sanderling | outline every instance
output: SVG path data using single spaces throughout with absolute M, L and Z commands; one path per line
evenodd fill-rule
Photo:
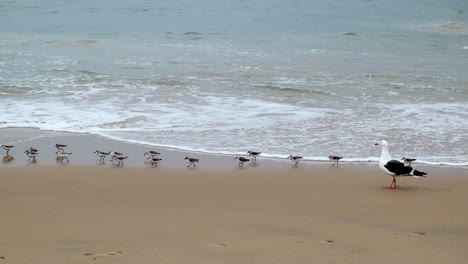
M 239 165 L 239 167 L 243 167 L 244 162 L 247 162 L 251 160 L 244 157 L 238 156 L 237 155 L 234 159 L 234 160 L 238 159 L 239 161 L 238 167 Z
M 123 161 L 129 157 L 127 156 L 117 156 L 113 159 L 117 161 L 117 165 L 116 163 L 117 166 L 122 166 L 124 165 Z
M 188 166 L 186 167 L 190 167 L 192 164 L 195 168 L 196 166 L 196 164 L 194 164 L 199 162 L 199 159 L 192 158 L 186 157 L 185 156 L 184 160 L 188 160 Z
M 4 149 L 5 151 L 6 149 L 6 156 L 9 156 L 9 151 L 15 146 L 11 145 L 1 145 L 0 147 Z
M 54 154 L 58 155 L 56 157 L 56 161 L 61 163 L 63 164 L 64 159 L 68 165 L 69 161 L 69 155 L 73 154 L 71 153 L 67 153 L 63 151 L 63 148 L 62 151 L 58 151 Z
M 332 167 L 333 166 L 335 166 L 335 163 L 337 167 L 339 164 L 339 160 L 343 158 L 343 157 L 338 156 L 334 156 L 332 155 L 328 157 L 331 161 L 333 161 Z
M 407 166 L 411 166 L 411 163 L 417 160 L 413 158 L 407 158 L 403 157 L 401 160 L 405 161 L 404 162 Z
M 148 151 L 144 153 L 144 156 L 148 155 L 152 157 L 159 155 L 161 154 L 158 152 L 154 151 L 150 150 L 152 151 Z
M 110 152 L 111 160 L 111 161 L 115 161 L 113 160 L 117 158 L 115 157 L 123 156 L 123 153 L 118 152 L 114 151 L 113 151 Z
M 152 156 L 147 159 L 150 160 L 150 162 L 153 167 L 157 167 L 158 166 L 158 162 L 159 162 L 163 159 L 155 157 Z
M 111 152 L 104 152 L 97 150 L 93 153 L 97 154 L 98 157 L 100 157 L 100 162 L 103 163 L 105 162 L 105 157 L 111 154 Z
M 287 158 L 289 159 L 295 163 L 294 165 L 297 166 L 298 164 L 303 158 L 302 156 L 295 156 L 291 155 Z
M 55 146 L 58 151 L 64 152 L 64 148 L 68 146 L 69 145 L 57 144 Z
M 24 152 L 28 157 L 28 161 L 32 162 L 36 162 L 36 158 L 39 153 L 38 150 L 31 147 L 31 148 L 27 150 Z
M 257 156 L 261 154 L 261 152 L 250 151 L 246 152 L 251 156 L 253 156 L 252 161 L 256 161 Z

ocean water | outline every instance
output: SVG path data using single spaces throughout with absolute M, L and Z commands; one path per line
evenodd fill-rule
M 244 153 L 249 150 L 260 151 L 266 156 L 283 158 L 289 155 L 301 155 L 313 160 L 325 160 L 330 155 L 340 155 L 351 161 L 377 160 L 381 150 L 372 144 L 382 139 L 389 141 L 392 154 L 396 157 L 412 157 L 423 163 L 468 166 L 468 2 L 464 0 L 385 1 L 379 0 L 259 0 L 255 1 L 239 0 L 178 0 L 164 1 L 126 0 L 76 1 L 54 0 L 1 0 L 0 9 L 0 127 L 36 127 L 41 129 L 96 134 L 120 140 L 156 146 L 225 154 Z

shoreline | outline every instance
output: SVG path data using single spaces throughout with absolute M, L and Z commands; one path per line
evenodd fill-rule
M 213 169 L 220 168 L 236 168 L 236 162 L 232 159 L 239 154 L 206 153 L 206 152 L 183 150 L 175 148 L 165 147 L 156 147 L 146 144 L 129 142 L 110 138 L 100 135 L 88 133 L 65 132 L 57 131 L 43 130 L 31 127 L 13 127 L 9 128 L 0 128 L 0 144 L 12 144 L 16 146 L 11 151 L 15 158 L 12 162 L 2 163 L 6 166 L 19 166 L 28 165 L 27 157 L 23 152 L 30 147 L 39 148 L 39 152 L 37 164 L 47 165 L 56 164 L 53 154 L 57 151 L 53 146 L 58 143 L 69 145 L 67 151 L 73 153 L 70 157 L 71 163 L 79 165 L 86 165 L 99 164 L 99 158 L 93 152 L 97 150 L 104 151 L 108 151 L 112 150 L 122 152 L 129 158 L 124 162 L 126 166 L 135 167 L 147 167 L 149 166 L 145 159 L 148 156 L 143 156 L 143 153 L 150 150 L 155 150 L 163 154 L 157 157 L 164 159 L 157 166 L 178 168 L 183 167 L 184 163 L 183 158 L 187 156 L 200 159 L 200 167 Z M 256 163 L 246 163 L 247 167 L 251 167 L 280 168 L 292 166 L 292 162 L 285 158 L 259 156 Z M 331 166 L 332 162 L 328 160 L 304 159 L 299 163 L 299 167 L 324 167 Z M 358 161 L 344 159 L 339 163 L 354 167 L 372 167 L 378 165 L 378 160 Z M 414 166 L 436 168 L 468 169 L 468 166 L 464 165 L 431 164 L 414 162 Z M 240 155 L 247 158 L 251 158 L 248 154 Z

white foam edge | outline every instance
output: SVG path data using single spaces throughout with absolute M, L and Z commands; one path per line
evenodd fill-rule
M 218 155 L 226 155 L 230 156 L 239 155 L 243 155 L 248 156 L 248 153 L 244 152 L 216 151 L 199 148 L 193 148 L 185 146 L 180 146 L 164 144 L 156 144 L 146 141 L 139 140 L 123 139 L 115 136 L 111 136 L 104 133 L 100 133 L 97 131 L 91 131 L 85 132 L 71 129 L 69 130 L 58 130 L 44 129 L 39 127 L 31 126 L 31 124 L 24 125 L 20 124 L 15 124 L 15 126 L 9 126 L 6 124 L 0 124 L 0 128 L 31 128 L 46 131 L 51 131 L 59 133 L 62 132 L 66 133 L 87 134 L 94 135 L 109 139 L 127 143 L 131 143 L 149 147 L 169 149 L 180 151 L 185 151 L 194 153 L 198 153 Z M 436 166 L 446 166 L 461 167 L 468 166 L 468 162 L 455 163 L 453 162 L 442 162 L 421 160 L 417 160 L 412 164 L 422 164 Z M 342 162 L 348 162 L 352 163 L 365 162 L 378 162 L 380 157 L 368 157 L 362 158 L 356 157 L 358 158 L 344 158 L 339 161 Z M 258 156 L 265 158 L 286 160 L 289 155 L 279 154 L 262 153 Z M 302 161 L 319 162 L 330 162 L 329 157 L 320 157 L 304 156 Z

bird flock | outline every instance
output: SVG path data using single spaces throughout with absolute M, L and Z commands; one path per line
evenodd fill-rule
M 426 177 L 427 173 L 416 170 L 410 165 L 417 159 L 404 157 L 399 160 L 392 159 L 389 151 L 388 142 L 382 139 L 382 141 L 375 143 L 376 146 L 382 146 L 382 151 L 379 160 L 379 167 L 384 173 L 393 177 L 392 183 L 386 188 L 391 189 L 397 189 L 396 177 L 409 176 L 418 178 L 421 177 Z M 124 166 L 124 161 L 129 157 L 120 152 L 112 150 L 108 152 L 97 150 L 93 153 L 99 158 L 99 162 L 104 164 L 107 157 L 110 156 L 110 161 L 116 166 Z M 55 155 L 57 163 L 66 164 L 70 162 L 69 156 L 73 154 L 64 150 L 69 145 L 59 144 L 55 144 L 56 151 Z M 247 154 L 250 158 L 237 155 L 234 159 L 238 161 L 238 167 L 243 168 L 245 162 L 256 162 L 261 153 L 257 151 L 247 151 Z M 157 167 L 162 160 L 160 157 L 161 153 L 152 150 L 144 153 L 143 156 L 147 156 L 146 161 L 153 167 Z M 35 163 L 40 151 L 32 146 L 24 151 L 30 163 Z M 14 145 L 1 145 L 0 148 L 6 151 L 6 156 L 2 157 L 4 162 L 11 162 L 15 157 L 10 156 L 10 152 L 14 147 Z M 187 163 L 188 168 L 192 167 L 195 168 L 201 159 L 190 157 L 185 157 L 184 159 Z M 344 157 L 340 156 L 331 155 L 327 158 L 332 162 L 333 167 L 339 167 L 339 161 Z M 294 166 L 298 166 L 299 162 L 305 158 L 301 156 L 290 155 L 286 158 L 293 162 Z
M 376 146 L 382 146 L 382 151 L 379 160 L 379 167 L 384 173 L 393 177 L 392 183 L 386 188 L 391 189 L 397 189 L 396 177 L 409 176 L 418 178 L 421 177 L 426 177 L 427 173 L 416 170 L 410 165 L 417 159 L 404 157 L 399 160 L 392 159 L 389 151 L 388 142 L 382 139 L 382 141 L 375 143 Z M 99 162 L 103 164 L 105 163 L 107 157 L 110 157 L 110 161 L 116 166 L 124 166 L 124 161 L 129 157 L 120 152 L 112 150 L 108 152 L 97 150 L 93 153 L 99 158 Z M 70 162 L 70 156 L 72 153 L 65 150 L 68 145 L 60 144 L 55 144 L 56 151 L 55 155 L 57 163 L 66 164 Z M 248 158 L 238 155 L 233 159 L 238 161 L 238 167 L 243 168 L 245 162 L 256 162 L 261 153 L 257 151 L 247 151 Z M 146 161 L 153 167 L 157 167 L 162 160 L 160 157 L 161 153 L 152 150 L 144 153 L 143 156 L 147 156 Z M 30 163 L 35 163 L 40 151 L 32 146 L 24 151 Z M 14 145 L 1 145 L 0 147 L 7 152 L 3 159 L 4 162 L 9 162 L 15 158 L 10 156 L 10 152 L 14 147 Z M 200 161 L 200 159 L 191 157 L 185 157 L 184 159 L 187 163 L 188 168 L 192 167 L 195 168 Z M 339 161 L 344 157 L 340 156 L 331 155 L 327 158 L 332 162 L 333 167 L 339 167 Z M 301 156 L 290 155 L 286 158 L 293 162 L 294 166 L 298 166 L 299 162 L 305 158 Z
M 125 160 L 129 158 L 121 152 L 112 150 L 110 151 L 103 151 L 97 150 L 92 154 L 96 154 L 101 164 L 105 163 L 107 157 L 110 157 L 110 162 L 117 166 L 123 166 Z M 68 164 L 70 161 L 71 152 L 64 151 L 68 145 L 62 144 L 55 144 L 56 152 L 55 151 L 56 162 L 62 164 Z M 249 162 L 255 163 L 262 152 L 248 150 L 246 154 L 249 158 L 237 155 L 233 160 L 238 160 L 238 167 L 243 169 L 244 163 Z M 144 152 L 143 156 L 147 157 L 145 162 L 149 163 L 153 167 L 157 167 L 162 160 L 160 157 L 161 153 L 156 151 L 151 150 Z M 28 162 L 35 163 L 39 154 L 39 150 L 32 147 L 24 151 L 28 158 Z M 15 146 L 11 145 L 1 145 L 0 147 L 6 151 L 6 155 L 4 158 L 4 162 L 9 162 L 15 158 L 9 155 L 10 150 Z M 184 159 L 187 163 L 187 167 L 196 167 L 200 160 L 201 159 L 190 157 L 185 157 Z M 305 159 L 301 156 L 290 155 L 286 158 L 293 162 L 294 166 L 298 166 L 300 161 Z M 344 157 L 336 156 L 328 156 L 329 160 L 333 162 L 332 165 L 338 167 L 340 160 Z M 405 158 L 405 162 L 411 162 L 416 159 Z

